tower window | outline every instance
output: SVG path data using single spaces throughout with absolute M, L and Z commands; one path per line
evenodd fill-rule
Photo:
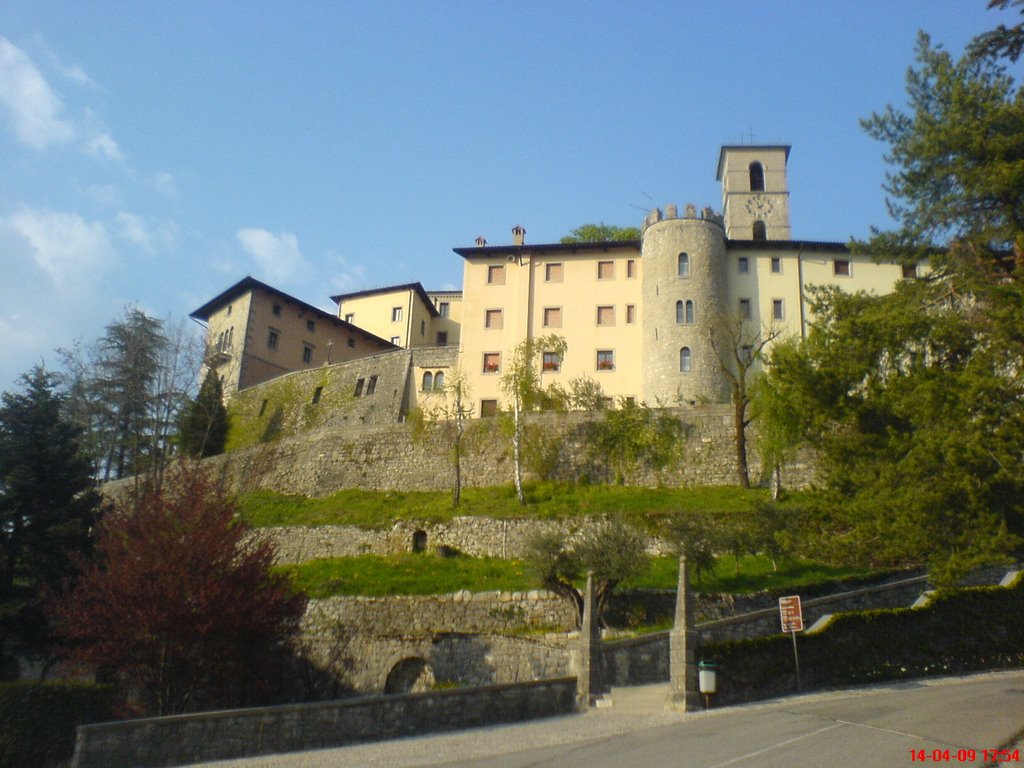
M 763 221 L 759 220 L 752 223 L 752 239 L 756 241 L 763 241 L 767 240 L 766 223 Z
M 675 305 L 676 321 L 677 324 L 683 324 L 685 316 L 684 304 L 682 300 L 678 300 Z
M 760 162 L 754 162 L 749 165 L 749 171 L 750 191 L 755 192 L 760 192 L 765 191 L 764 169 Z
M 685 302 L 685 313 L 684 322 L 688 324 L 694 323 L 694 303 L 691 299 Z
M 680 349 L 679 360 L 679 366 L 680 372 L 690 372 L 692 367 L 692 354 L 689 347 L 684 347 Z
M 690 273 L 690 263 L 688 253 L 679 253 L 677 260 L 677 273 L 680 278 L 688 278 Z

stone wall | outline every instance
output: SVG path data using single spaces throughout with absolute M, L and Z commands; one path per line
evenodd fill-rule
M 73 768 L 150 768 L 249 756 L 318 749 L 440 731 L 446 731 L 567 714 L 574 710 L 576 686 L 574 677 L 535 682 L 316 703 L 215 712 L 79 726 Z

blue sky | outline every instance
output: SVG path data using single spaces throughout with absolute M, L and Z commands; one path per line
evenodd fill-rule
M 864 135 L 857 120 L 902 99 L 918 28 L 956 53 L 974 35 L 1016 16 L 985 10 L 985 0 L 647 2 L 442 2 L 191 2 L 3 0 L 0 18 L 0 390 L 35 363 L 59 364 L 53 348 L 95 338 L 130 303 L 175 322 L 247 273 L 330 310 L 330 294 L 419 279 L 428 288 L 460 287 L 463 264 L 451 250 L 484 235 L 492 245 L 508 242 L 513 225 L 524 225 L 528 242 L 551 242 L 584 222 L 638 225 L 647 209 L 673 202 L 722 207 L 714 169 L 721 143 L 789 143 L 793 238 L 842 241 L 885 223 L 883 147 Z

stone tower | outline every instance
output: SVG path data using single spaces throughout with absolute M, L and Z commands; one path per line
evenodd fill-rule
M 790 240 L 789 199 L 786 171 L 790 145 L 726 145 L 721 148 L 716 178 L 722 182 L 725 234 L 729 239 L 746 240 Z
M 726 401 L 730 394 L 708 336 L 727 309 L 727 263 L 724 233 L 719 219 L 708 210 L 699 217 L 694 206 L 688 205 L 682 217 L 678 216 L 676 206 L 670 204 L 663 213 L 656 209 L 645 219 L 640 254 L 644 265 L 642 280 L 643 374 L 643 400 L 650 405 Z

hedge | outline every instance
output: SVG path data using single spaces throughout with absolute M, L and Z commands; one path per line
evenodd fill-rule
M 1013 587 L 972 587 L 941 593 L 926 607 L 876 610 L 838 614 L 827 628 L 818 633 L 796 635 L 803 691 L 935 675 L 960 674 L 988 669 L 1024 666 L 1024 579 L 1019 578 Z M 789 635 L 778 635 L 766 638 L 708 643 L 699 648 L 699 657 L 719 663 L 716 703 L 720 705 L 790 694 L 797 689 L 792 640 Z
M 70 683 L 0 682 L 0 768 L 49 768 L 66 764 L 73 754 L 77 724 L 111 720 L 113 690 L 110 686 Z

